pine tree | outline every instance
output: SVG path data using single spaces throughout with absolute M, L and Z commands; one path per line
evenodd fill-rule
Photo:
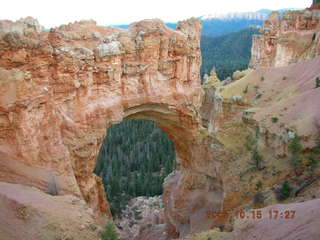
M 114 223 L 109 222 L 106 226 L 104 230 L 101 234 L 101 236 L 102 240 L 121 240 L 121 238 L 120 238 L 118 233 L 116 232 L 115 227 L 113 224 Z

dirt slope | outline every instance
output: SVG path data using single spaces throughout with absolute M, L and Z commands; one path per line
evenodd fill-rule
M 248 110 L 253 113 L 253 118 L 261 123 L 272 132 L 277 133 L 287 128 L 297 132 L 299 136 L 306 136 L 311 135 L 316 130 L 315 121 L 320 121 L 320 88 L 315 88 L 316 84 L 316 78 L 320 76 L 320 56 L 312 60 L 290 65 L 286 67 L 275 67 L 261 68 L 252 72 L 245 77 L 226 86 L 222 91 L 222 95 L 226 98 L 231 98 L 234 96 L 241 96 L 242 100 L 252 104 L 252 108 Z M 272 122 L 272 118 L 277 118 L 276 123 Z
M 33 187 L 15 184 L 0 182 L 0 240 L 16 240 L 20 239 L 29 240 L 70 240 L 74 239 L 81 240 L 97 240 L 99 228 L 95 223 L 92 210 L 86 205 L 84 201 L 71 195 L 59 196 L 54 196 L 48 195 Z

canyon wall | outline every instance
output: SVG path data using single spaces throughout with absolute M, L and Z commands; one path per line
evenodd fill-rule
M 312 8 L 299 11 L 286 11 L 283 15 L 277 12 L 273 12 L 265 22 L 261 30 L 262 35 L 256 35 L 253 37 L 252 56 L 250 66 L 253 68 L 273 66 L 285 66 L 289 64 L 311 59 L 320 54 L 320 29 L 319 25 L 320 21 L 320 9 L 319 4 L 314 4 Z
M 319 88 L 315 88 L 315 79 L 320 76 L 319 60 L 319 10 L 287 12 L 282 19 L 275 12 L 266 23 L 262 35 L 254 38 L 251 66 L 259 68 L 226 86 L 221 85 L 214 74 L 200 87 L 199 67 L 201 63 L 200 44 L 201 24 L 196 18 L 180 22 L 175 30 L 168 28 L 159 20 L 146 20 L 134 23 L 127 29 L 97 26 L 94 21 L 83 21 L 61 26 L 45 32 L 35 19 L 27 18 L 14 22 L 0 20 L 0 181 L 18 185 L 3 184 L 0 193 L 3 199 L 20 197 L 9 189 L 20 189 L 19 184 L 32 186 L 53 195 L 52 186 L 56 186 L 59 195 L 72 195 L 82 199 L 92 208 L 97 222 L 111 215 L 100 179 L 93 173 L 100 147 L 109 126 L 128 118 L 141 118 L 155 121 L 168 135 L 175 145 L 180 167 L 165 179 L 163 198 L 166 230 L 170 237 L 176 238 L 218 226 L 231 230 L 232 219 L 211 217 L 210 211 L 223 209 L 232 211 L 244 207 L 252 207 L 258 181 L 263 182 L 262 192 L 266 195 L 265 205 L 275 203 L 274 190 L 284 179 L 297 177 L 290 166 L 288 145 L 293 135 L 301 136 L 306 151 L 314 147 L 317 134 Z M 250 167 L 253 148 L 263 156 L 263 168 L 258 170 Z M 35 191 L 36 199 L 47 199 L 48 195 Z M 315 191 L 304 198 L 320 197 L 320 191 Z M 303 181 L 311 176 L 298 175 Z M 300 61 L 285 67 L 277 67 Z M 86 208 L 85 204 L 80 204 L 79 208 Z
M 212 161 L 222 150 L 217 142 L 213 150 L 210 138 L 201 124 L 202 118 L 199 111 L 203 95 L 200 83 L 199 67 L 201 63 L 200 44 L 201 26 L 199 20 L 195 19 L 179 22 L 176 30 L 169 29 L 159 20 L 146 20 L 134 23 L 126 30 L 117 28 L 97 26 L 94 21 L 83 21 L 61 26 L 46 32 L 35 19 L 29 17 L 15 22 L 7 21 L 0 21 L 0 151 L 1 157 L 0 180 L 4 182 L 30 185 L 52 194 L 51 186 L 57 186 L 59 195 L 71 194 L 85 200 L 98 216 L 111 216 L 100 179 L 93 174 L 99 150 L 108 127 L 127 118 L 140 118 L 154 120 L 169 136 L 174 143 L 181 166 L 166 180 L 164 192 L 164 201 L 167 223 L 167 231 L 173 236 L 182 236 L 194 231 L 209 229 L 214 220 L 205 218 L 207 211 L 221 208 L 223 192 L 218 162 Z

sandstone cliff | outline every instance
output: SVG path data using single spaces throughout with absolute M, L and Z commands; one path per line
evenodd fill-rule
M 220 229 L 202 233 L 190 238 L 194 240 L 215 239 L 277 239 L 297 239 L 302 236 L 306 239 L 317 239 L 320 233 L 314 224 L 319 221 L 319 207 L 313 198 L 320 198 L 319 183 L 320 170 L 318 165 L 312 165 L 309 160 L 314 156 L 320 162 L 320 114 L 318 105 L 320 97 L 320 89 L 316 84 L 320 77 L 319 36 L 319 11 L 312 7 L 312 10 L 289 12 L 281 19 L 276 12 L 266 21 L 263 35 L 254 38 L 260 40 L 254 44 L 251 64 L 257 69 L 249 72 L 240 79 L 223 86 L 205 84 L 204 89 L 206 94 L 201 108 L 204 112 L 203 116 L 211 137 L 219 142 L 225 152 L 213 160 L 220 163 L 220 172 L 225 173 L 221 177 L 224 192 L 223 205 L 224 213 L 229 213 L 219 217 L 215 217 L 214 227 L 221 223 Z M 270 206 L 266 209 L 296 208 L 300 214 L 297 218 L 290 222 L 279 219 L 275 221 L 251 219 L 246 219 L 242 221 L 235 220 L 232 214 L 241 209 L 253 209 L 262 206 Z M 285 202 L 293 205 L 272 205 L 279 202 L 277 192 L 284 181 L 288 181 L 293 190 Z M 302 147 L 299 157 L 301 161 L 298 166 L 293 163 L 294 158 L 290 144 L 295 136 L 299 137 Z M 290 44 L 285 47 L 286 53 L 281 42 L 286 38 L 290 39 Z M 301 44 L 310 43 L 308 48 L 301 48 Z M 304 214 L 310 210 L 314 215 Z M 306 14 L 311 14 L 309 18 L 305 18 Z M 315 148 L 317 153 L 312 155 Z M 304 202 L 299 205 L 295 202 Z M 266 26 L 271 28 L 266 30 Z
M 161 128 L 166 131 L 174 143 L 178 155 L 181 160 L 181 169 L 169 178 L 166 184 L 164 198 L 168 232 L 172 235 L 182 235 L 198 229 L 208 229 L 213 220 L 204 219 L 207 210 L 221 207 L 223 193 L 217 164 L 211 161 L 214 152 L 201 134 L 201 118 L 198 110 L 201 104 L 202 90 L 200 86 L 199 68 L 201 61 L 199 44 L 201 28 L 199 21 L 195 19 L 179 22 L 176 31 L 166 27 L 160 20 L 146 20 L 132 24 L 127 30 L 98 26 L 92 21 L 83 21 L 61 26 L 46 32 L 33 18 L 25 18 L 16 22 L 0 21 L 0 151 L 3 158 L 0 176 L 1 181 L 34 186 L 50 193 L 49 185 L 58 187 L 58 195 L 70 194 L 84 199 L 94 211 L 96 216 L 111 216 L 100 179 L 92 173 L 107 128 L 125 118 L 142 118 L 156 121 Z
M 195 19 L 180 22 L 176 30 L 169 29 L 159 20 L 146 20 L 132 24 L 127 30 L 97 26 L 93 21 L 83 21 L 61 26 L 46 33 L 35 19 L 27 18 L 16 22 L 0 21 L 0 181 L 5 182 L 0 189 L 1 201 L 17 202 L 23 205 L 40 208 L 22 200 L 21 194 L 8 194 L 9 188 L 22 192 L 20 184 L 30 185 L 44 192 L 23 189 L 36 199 L 42 199 L 42 205 L 48 206 L 61 196 L 56 209 L 64 209 L 69 194 L 84 200 L 93 210 L 92 216 L 88 216 L 88 221 L 102 223 L 105 216 L 111 216 L 100 179 L 92 173 L 107 128 L 127 118 L 140 118 L 154 120 L 168 135 L 174 143 L 181 167 L 168 176 L 164 184 L 163 204 L 165 225 L 155 231 L 165 230 L 170 238 L 181 237 L 218 226 L 222 229 L 232 230 L 233 218 L 210 218 L 210 211 L 223 209 L 234 211 L 238 209 L 254 207 L 258 182 L 264 182 L 258 189 L 265 197 L 262 202 L 263 207 L 277 202 L 274 191 L 286 178 L 296 186 L 319 174 L 319 168 L 309 175 L 307 155 L 317 143 L 318 131 L 320 88 L 315 88 L 315 79 L 320 76 L 319 61 L 319 34 L 312 37 L 319 24 L 318 12 L 314 10 L 287 13 L 281 21 L 275 13 L 265 25 L 270 27 L 270 33 L 264 33 L 254 45 L 253 49 L 261 48 L 253 54 L 252 66 L 266 66 L 246 73 L 240 79 L 225 86 L 221 86 L 213 73 L 202 89 L 200 85 L 199 70 L 201 60 L 199 44 L 201 28 L 199 21 Z M 301 137 L 305 160 L 297 173 L 291 167 L 288 145 L 294 134 Z M 302 201 L 320 197 L 318 182 L 299 195 Z M 254 148 L 263 156 L 262 168 L 249 168 Z M 311 43 L 309 48 L 300 48 L 300 41 L 291 41 L 297 34 L 303 43 Z M 59 196 L 51 196 L 42 192 L 53 193 L 49 186 L 56 186 Z M 286 37 L 290 39 L 284 55 L 281 41 Z M 64 223 L 70 217 L 74 227 L 78 221 L 72 221 L 75 216 L 63 214 Z M 8 214 L 14 215 L 15 207 L 8 203 Z M 153 231 L 142 232 L 145 238 L 155 235 Z M 49 219 L 54 215 L 50 209 L 44 216 Z M 300 62 L 284 67 L 276 67 L 296 61 Z M 45 226 L 36 225 L 37 230 L 41 232 Z M 32 214 L 27 223 L 33 224 Z M 303 16 L 311 12 L 311 19 Z M 96 233 L 88 232 L 94 239 Z M 5 232 L 1 225 L 0 231 Z M 297 201 L 293 198 L 287 201 Z
M 289 64 L 311 59 L 320 54 L 320 30 L 319 26 L 320 20 L 320 9 L 314 5 L 314 7 L 309 9 L 298 11 L 290 11 L 286 12 L 282 15 L 277 12 L 273 12 L 265 22 L 260 35 L 255 35 L 253 39 L 252 56 L 250 66 L 254 68 L 260 67 L 277 66 L 285 66 Z

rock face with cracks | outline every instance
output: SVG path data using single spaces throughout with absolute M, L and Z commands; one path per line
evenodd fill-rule
M 108 127 L 127 118 L 140 118 L 154 120 L 169 136 L 174 143 L 178 156 L 181 161 L 180 169 L 170 176 L 165 183 L 164 198 L 167 231 L 173 236 L 182 236 L 191 232 L 209 228 L 213 221 L 205 218 L 206 211 L 220 208 L 222 201 L 222 185 L 220 180 L 219 165 L 212 161 L 214 155 L 207 138 L 200 133 L 201 123 L 200 109 L 203 93 L 200 85 L 199 68 L 201 63 L 200 46 L 201 24 L 196 18 L 180 22 L 175 30 L 168 28 L 159 20 L 146 20 L 131 24 L 128 30 L 98 26 L 92 21 L 82 21 L 58 27 L 45 32 L 35 19 L 25 18 L 15 22 L 7 21 L 0 21 L 0 153 L 3 158 L 2 163 L 4 167 L 0 169 L 0 180 L 6 182 L 31 185 L 50 193 L 50 186 L 55 186 L 58 195 L 70 194 L 84 199 L 97 216 L 111 216 L 100 179 L 93 172 L 100 147 Z
M 254 68 L 263 67 L 275 67 L 286 66 L 289 64 L 311 59 L 320 54 L 320 30 L 319 26 L 320 22 L 320 9 L 319 5 L 314 4 L 312 8 L 299 11 L 290 11 L 286 12 L 282 15 L 277 12 L 273 12 L 265 22 L 262 31 L 262 35 L 254 35 L 253 39 L 252 54 L 250 66 Z

